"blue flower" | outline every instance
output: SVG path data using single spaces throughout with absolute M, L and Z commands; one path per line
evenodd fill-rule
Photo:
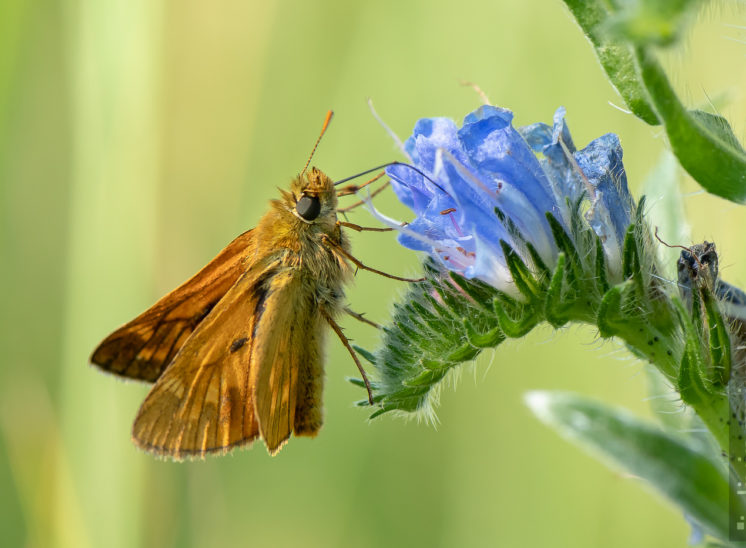
M 564 119 L 564 107 L 555 113 L 553 126 L 541 123 L 515 129 L 512 125 L 512 111 L 492 106 L 484 106 L 466 116 L 461 128 L 447 118 L 428 118 L 419 120 L 404 147 L 412 162 L 426 177 L 404 164 L 389 166 L 387 173 L 400 200 L 416 213 L 416 219 L 400 229 L 399 242 L 406 247 L 427 252 L 450 269 L 470 278 L 478 278 L 512 295 L 517 293 L 499 241 L 507 242 L 530 266 L 531 260 L 527 245 L 532 245 L 544 263 L 552 268 L 559 253 L 546 214 L 550 211 L 573 240 L 577 236 L 570 227 L 577 225 L 571 218 L 579 200 L 586 200 L 584 220 L 602 241 L 612 279 L 621 276 L 621 249 L 626 228 L 630 223 L 634 203 L 628 191 L 619 141 L 613 133 L 602 136 L 580 151 L 576 150 Z M 382 220 L 394 223 L 375 212 Z

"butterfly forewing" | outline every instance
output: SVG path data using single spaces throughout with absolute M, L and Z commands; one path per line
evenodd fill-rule
M 158 378 L 199 324 L 233 285 L 245 269 L 246 258 L 254 252 L 255 238 L 251 230 L 237 237 L 207 265 L 190 279 L 161 299 L 141 315 L 117 330 L 104 340 L 93 353 L 90 361 L 105 371 L 125 377 L 153 382 Z

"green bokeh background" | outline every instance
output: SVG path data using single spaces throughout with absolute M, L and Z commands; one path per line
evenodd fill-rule
M 380 2 L 319 1 L 5 0 L 0 8 L 0 279 L 2 290 L 0 344 L 0 531 L 3 546 L 129 547 L 134 546 L 684 546 L 689 532 L 682 514 L 634 479 L 608 469 L 540 425 L 523 405 L 522 396 L 529 389 L 570 389 L 649 415 L 644 367 L 614 342 L 599 342 L 593 328 L 541 329 L 483 355 L 442 392 L 438 428 L 386 416 L 368 424 L 366 412 L 351 405 L 364 394 L 343 379 L 357 372 L 341 345 L 330 339 L 325 396 L 326 424 L 317 440 L 295 439 L 274 459 L 260 446 L 202 462 L 166 463 L 136 450 L 129 440 L 130 425 L 148 387 L 119 381 L 88 367 L 88 356 L 99 340 L 203 265 L 232 238 L 255 223 L 268 202 L 302 168 L 328 108 L 337 114 L 313 162 L 336 179 L 400 157 L 364 102 L 370 96 L 382 118 L 404 138 L 420 116 L 446 115 L 459 119 L 481 101 L 461 80 L 477 82 L 495 103 L 515 110 L 517 124 L 550 120 L 556 106 L 566 105 L 576 145 L 612 130 L 621 136 L 631 186 L 635 194 L 667 145 L 663 134 L 608 104 L 621 104 L 560 0 L 521 2 L 445 1 Z M 698 106 L 712 98 L 743 138 L 746 109 L 746 29 L 746 12 L 732 3 L 709 7 L 678 50 L 664 60 L 684 101 Z M 684 201 L 695 241 L 716 240 L 725 278 L 742 286 L 746 280 L 743 209 L 697 192 L 697 186 L 684 178 Z M 395 273 L 416 273 L 418 256 L 399 247 L 391 234 L 352 235 L 355 254 L 367 263 Z M 347 294 L 352 307 L 383 323 L 402 285 L 362 272 Z M 375 347 L 376 332 L 348 318 L 344 326 L 359 345 Z M 387 213 L 405 219 L 406 212 L 388 192 L 376 202 Z M 373 222 L 364 211 L 350 218 L 365 225 Z

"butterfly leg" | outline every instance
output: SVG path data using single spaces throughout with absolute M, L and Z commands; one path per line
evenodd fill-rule
M 400 277 L 395 275 L 388 274 L 382 271 L 367 266 L 337 244 L 332 241 L 328 236 L 322 234 L 322 242 L 356 265 L 358 268 L 372 272 L 391 279 L 407 282 L 420 282 L 425 280 L 425 278 L 418 278 L 416 279 Z
M 364 314 L 355 312 L 348 307 L 344 307 L 344 312 L 361 322 L 371 326 L 377 329 L 381 329 L 380 325 L 364 317 Z
M 361 200 L 351 205 L 341 209 L 336 210 L 341 213 L 345 213 L 350 211 L 365 204 L 365 200 Z M 390 185 L 390 181 L 388 181 L 381 186 L 372 193 L 371 192 L 370 199 L 371 199 L 378 195 Z
M 385 232 L 392 231 L 395 229 L 388 227 L 365 227 L 352 223 L 340 221 L 337 221 L 337 225 L 344 227 L 349 228 L 358 232 L 368 231 L 373 232 Z
M 375 176 L 371 179 L 360 185 L 353 184 L 340 188 L 337 192 L 337 197 L 341 197 L 350 195 L 354 194 L 361 189 L 368 185 L 369 185 L 383 177 L 385 175 L 385 171 L 382 171 Z M 376 192 L 380 192 L 380 187 Z M 382 188 L 384 188 L 388 183 L 385 184 Z
M 322 314 L 339 338 L 352 357 L 362 377 L 368 393 L 368 398 L 370 405 L 374 404 L 371 386 L 366 373 L 356 353 L 352 347 L 348 338 L 344 334 L 341 328 L 327 312 L 322 310 Z

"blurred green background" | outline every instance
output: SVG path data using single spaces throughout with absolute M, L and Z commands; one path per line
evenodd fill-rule
M 148 387 L 107 377 L 88 366 L 88 355 L 102 338 L 201 267 L 236 235 L 254 224 L 270 200 L 303 166 L 328 108 L 337 114 L 313 162 L 336 179 L 400 157 L 364 102 L 370 96 L 383 119 L 404 139 L 420 116 L 446 115 L 459 119 L 481 102 L 460 80 L 478 82 L 494 103 L 515 110 L 517 124 L 550 120 L 556 107 L 564 104 L 578 146 L 608 131 L 620 134 L 631 186 L 635 194 L 667 145 L 663 134 L 608 104 L 621 102 L 604 78 L 590 48 L 559 0 L 523 2 L 445 1 L 327 1 L 5 0 L 0 8 L 0 167 L 2 322 L 0 332 L 0 526 L 3 546 L 129 547 L 134 546 L 683 546 L 690 531 L 681 513 L 633 479 L 611 471 L 537 422 L 522 404 L 523 393 L 533 388 L 574 390 L 649 415 L 644 367 L 614 342 L 600 343 L 593 328 L 538 329 L 524 340 L 509 342 L 462 369 L 457 389 L 443 388 L 437 428 L 389 416 L 367 423 L 367 412 L 351 405 L 364 394 L 343 379 L 357 371 L 342 346 L 331 337 L 326 365 L 325 426 L 317 440 L 295 439 L 274 459 L 260 446 L 200 462 L 166 463 L 136 450 L 129 440 L 130 425 Z M 711 6 L 665 64 L 684 101 L 697 106 L 728 93 L 721 109 L 743 138 L 746 109 L 746 34 L 744 4 L 730 3 Z M 695 241 L 716 240 L 725 279 L 742 286 L 746 283 L 743 212 L 738 206 L 698 193 L 694 184 L 684 179 L 684 201 Z M 396 273 L 415 274 L 418 256 L 397 246 L 391 234 L 352 235 L 356 255 L 368 264 Z M 401 284 L 362 272 L 347 294 L 352 307 L 383 323 Z M 359 345 L 375 347 L 376 332 L 348 318 L 344 326 Z M 376 202 L 382 211 L 405 219 L 406 212 L 388 192 Z M 365 225 L 374 221 L 362 210 L 350 218 Z

